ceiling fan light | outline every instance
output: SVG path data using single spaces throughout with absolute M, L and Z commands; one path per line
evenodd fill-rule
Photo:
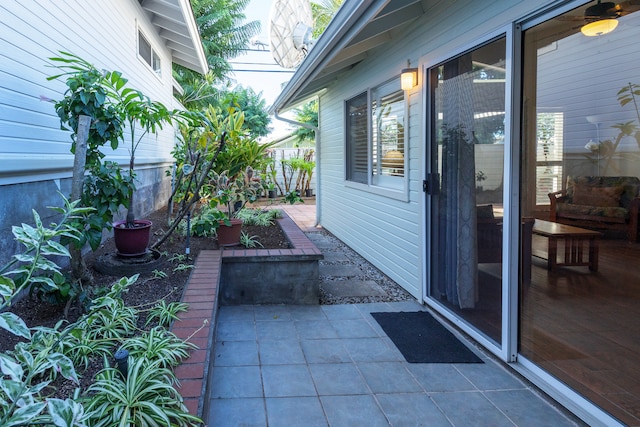
M 582 26 L 581 31 L 584 35 L 590 37 L 603 35 L 611 32 L 617 27 L 618 23 L 617 19 L 604 19 L 591 22 Z

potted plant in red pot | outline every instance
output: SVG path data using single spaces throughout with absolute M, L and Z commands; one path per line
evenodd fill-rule
M 141 92 L 126 86 L 127 80 L 118 72 L 107 73 L 107 79 L 110 89 L 109 94 L 122 119 L 129 131 L 130 141 L 129 152 L 130 156 L 128 172 L 131 179 L 135 178 L 135 156 L 136 150 L 145 136 L 156 133 L 166 123 L 170 123 L 176 112 L 168 110 L 162 103 L 153 101 Z M 152 223 L 148 220 L 135 218 L 134 201 L 134 189 L 130 187 L 126 219 L 113 223 L 114 235 L 114 242 L 119 255 L 124 256 L 139 256 L 146 253 L 149 242 Z
M 212 198 L 209 206 L 218 210 L 218 225 L 217 232 L 218 244 L 221 246 L 233 246 L 240 243 L 242 220 L 237 217 L 237 213 L 245 206 L 247 202 L 252 202 L 256 200 L 259 193 L 262 189 L 260 182 L 253 179 L 254 175 L 254 171 L 251 167 L 247 167 L 246 170 L 237 175 L 235 178 L 228 178 L 228 171 L 224 171 L 219 174 L 214 173 L 213 180 L 215 187 L 215 193 Z

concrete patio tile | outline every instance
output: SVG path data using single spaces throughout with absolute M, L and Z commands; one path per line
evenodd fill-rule
M 379 337 L 378 333 L 374 330 L 366 320 L 362 319 L 355 319 L 349 320 L 336 320 L 330 321 L 340 338 L 364 338 Z
M 293 340 L 298 339 L 297 331 L 292 321 L 283 322 L 261 321 L 255 323 L 257 339 L 261 341 L 264 340 Z
M 354 265 L 334 264 L 320 264 L 319 267 L 319 272 L 320 276 L 324 276 L 341 277 L 345 278 L 348 277 L 355 277 L 364 275 L 364 272 L 359 268 Z
M 450 427 L 451 424 L 440 410 L 434 403 L 426 393 L 420 393 L 400 394 L 396 393 L 394 394 L 380 394 L 376 395 L 378 402 L 391 425 L 395 427 L 413 427 L 418 426 L 441 427 Z
M 329 320 L 340 320 L 359 319 L 363 319 L 363 314 L 355 305 L 345 304 L 339 304 L 337 305 L 325 305 L 321 306 L 323 311 Z
M 431 398 L 449 420 L 456 426 L 474 426 L 483 427 L 488 426 L 503 427 L 513 427 L 513 423 L 494 405 L 480 392 L 448 392 L 444 393 L 435 393 L 430 395 Z
M 338 251 L 323 251 L 324 260 L 320 261 L 320 265 L 324 264 L 339 263 L 348 262 L 349 259 L 344 252 Z
M 482 364 L 455 364 L 454 366 L 473 384 L 480 390 L 487 390 L 524 389 L 526 385 L 510 373 L 496 363 L 489 360 Z
M 213 358 L 213 364 L 216 366 L 234 366 L 255 365 L 259 365 L 258 348 L 255 341 L 223 341 L 217 343 L 215 347 L 215 352 Z
M 326 281 L 321 286 L 324 291 L 336 297 L 355 297 L 378 296 L 383 296 L 387 294 L 376 282 L 371 280 L 348 279 L 346 280 Z
M 264 386 L 264 391 L 265 397 L 288 397 L 317 396 L 316 389 L 307 365 L 262 365 L 262 375 Z
M 325 396 L 319 397 L 324 408 L 328 421 L 331 426 L 368 427 L 388 426 L 389 425 L 382 411 L 372 395 L 354 395 L 352 396 Z
M 318 397 L 286 397 L 282 398 L 266 398 L 267 417 L 269 427 L 327 427 L 327 421 L 322 407 Z
M 293 320 L 301 321 L 308 320 L 327 320 L 326 316 L 320 305 L 310 306 L 293 305 L 288 307 L 290 313 Z
M 321 339 L 323 340 L 314 339 L 312 340 L 302 340 L 301 345 L 306 359 L 308 363 L 342 363 L 351 362 L 351 358 L 348 352 L 342 343 L 342 340 L 336 339 Z
M 297 340 L 263 340 L 259 342 L 259 347 L 260 363 L 263 365 L 280 365 L 301 364 L 305 364 L 306 360 L 299 341 Z
M 325 320 L 310 320 L 308 321 L 295 321 L 294 324 L 300 338 L 304 340 L 309 339 L 330 339 L 338 337 L 337 333 L 329 321 Z
M 357 366 L 373 393 L 403 393 L 422 392 L 422 388 L 405 367 L 405 363 L 397 362 L 376 362 L 372 363 L 359 363 Z
M 486 397 L 519 427 L 568 427 L 576 425 L 549 404 L 548 404 L 530 390 L 509 390 L 505 391 L 488 391 L 484 393 Z
M 478 389 L 469 381 L 451 364 L 425 364 L 413 363 L 407 365 L 407 368 L 421 385 L 425 391 L 430 392 L 467 391 L 474 391 Z
M 208 416 L 208 427 L 227 427 L 250 426 L 263 426 L 267 425 L 266 416 L 263 399 L 254 398 L 250 399 L 211 399 Z
M 248 321 L 254 321 L 254 307 L 250 306 L 223 306 L 219 308 L 218 317 L 218 322 L 223 323 L 229 322 Z
M 292 320 L 290 312 L 287 306 L 283 305 L 265 305 L 261 306 L 254 306 L 254 312 L 255 320 L 258 321 L 288 321 Z
M 372 338 L 346 339 L 342 340 L 344 346 L 347 350 L 352 359 L 356 362 L 385 362 L 389 361 L 394 362 L 399 362 L 404 361 L 404 358 L 400 352 L 393 346 L 388 345 L 386 340 L 380 337 L 376 337 Z
M 371 394 L 370 390 L 361 374 L 354 364 L 350 363 L 336 363 L 334 364 L 312 364 L 308 365 L 316 387 L 318 395 L 344 395 Z
M 240 322 L 236 321 L 228 321 L 226 322 L 218 322 L 217 327 L 217 332 L 216 341 L 255 341 L 256 339 L 255 323 L 252 321 L 248 322 L 244 321 Z
M 222 398 L 227 399 L 257 397 L 263 398 L 263 390 L 260 370 L 259 366 L 221 367 L 214 368 L 214 371 L 211 386 L 210 398 L 218 399 Z

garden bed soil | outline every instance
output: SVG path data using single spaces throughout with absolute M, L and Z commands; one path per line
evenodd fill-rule
M 141 331 L 151 329 L 154 325 L 146 325 L 146 310 L 155 302 L 164 299 L 166 303 L 180 301 L 196 258 L 201 250 L 212 250 L 219 249 L 216 240 L 210 237 L 199 237 L 180 235 L 177 231 L 157 249 L 162 253 L 163 262 L 153 271 L 140 274 L 138 281 L 122 296 L 125 303 L 140 310 L 138 327 Z M 24 320 L 29 327 L 41 326 L 52 327 L 62 320 L 73 323 L 84 313 L 82 302 L 78 298 L 67 307 L 67 314 L 65 318 L 65 304 L 57 304 L 44 301 L 33 295 L 27 295 L 9 309 Z M 83 285 L 83 293 L 88 299 L 109 287 L 124 275 L 113 275 L 101 274 L 94 269 L 94 264 L 99 257 L 115 253 L 115 246 L 112 238 L 107 240 L 94 252 L 88 253 L 85 258 L 86 265 L 92 277 L 90 283 Z M 243 226 L 243 231 L 252 236 L 265 248 L 291 248 L 290 244 L 279 226 Z M 93 376 L 103 367 L 102 359 L 92 361 L 87 370 L 77 367 L 80 378 L 80 387 L 83 391 L 91 384 Z M 145 217 L 153 222 L 151 242 L 155 242 L 167 227 L 166 211 L 162 210 Z M 71 396 L 77 385 L 60 377 L 51 386 L 53 397 L 66 398 Z M 0 330 L 0 352 L 12 349 L 18 341 L 16 337 L 4 330 Z M 187 240 L 189 241 L 189 255 L 186 254 Z

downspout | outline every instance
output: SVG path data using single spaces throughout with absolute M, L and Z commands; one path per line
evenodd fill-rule
M 321 222 L 321 205 L 320 201 L 321 197 L 320 184 L 320 153 L 319 134 L 319 127 L 314 126 L 307 123 L 298 122 L 294 120 L 279 116 L 277 109 L 274 112 L 274 117 L 279 120 L 295 126 L 300 126 L 314 131 L 315 137 L 315 141 L 316 169 L 316 215 L 315 226 L 318 226 Z M 320 111 L 319 104 L 320 100 L 316 96 L 316 101 L 318 102 L 318 115 Z M 319 114 L 318 116 L 318 122 L 320 122 Z

